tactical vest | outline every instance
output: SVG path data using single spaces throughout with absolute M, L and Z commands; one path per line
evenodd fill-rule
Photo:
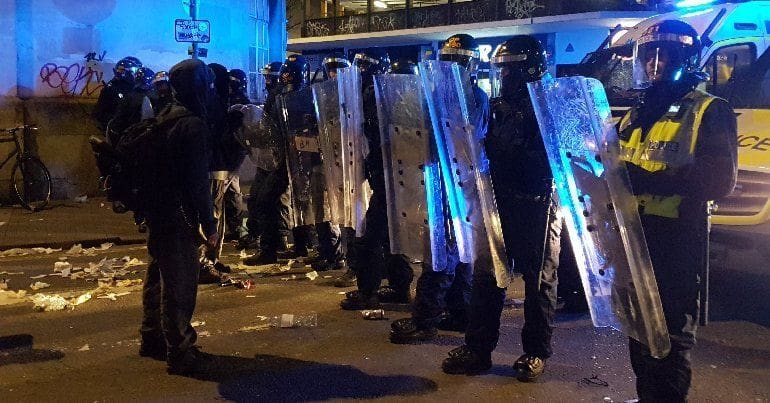
M 675 171 L 693 162 L 700 127 L 703 115 L 710 104 L 717 98 L 705 92 L 696 89 L 690 92 L 679 101 L 671 105 L 668 112 L 653 125 L 643 138 L 642 127 L 631 127 L 631 110 L 622 118 L 619 126 L 621 135 L 621 159 L 650 172 L 655 172 L 667 169 Z M 682 201 L 682 195 L 663 196 L 650 194 L 636 195 L 643 214 L 674 218 L 679 218 L 679 208 Z

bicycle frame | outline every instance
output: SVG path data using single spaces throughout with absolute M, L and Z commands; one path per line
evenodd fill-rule
M 0 168 L 4 167 L 13 157 L 18 155 L 23 156 L 21 145 L 17 133 L 18 129 L 11 131 L 12 139 L 4 139 L 0 140 L 0 143 L 4 143 L 14 141 L 15 147 L 0 164 Z

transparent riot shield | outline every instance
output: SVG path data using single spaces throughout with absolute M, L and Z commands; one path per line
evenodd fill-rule
M 230 110 L 237 110 L 243 113 L 243 125 L 239 128 L 235 134 L 236 140 L 247 150 L 250 160 L 254 163 L 257 168 L 267 171 L 274 171 L 278 166 L 282 154 L 285 147 L 280 127 L 279 122 L 274 121 L 270 114 L 264 113 L 263 106 L 249 105 L 233 105 Z
M 647 345 L 654 357 L 665 357 L 671 349 L 663 311 L 654 274 L 637 208 L 637 202 L 631 191 L 628 175 L 619 155 L 620 149 L 605 92 L 599 81 L 582 77 L 567 77 L 554 80 L 548 76 L 541 81 L 529 84 L 529 91 L 536 113 L 557 187 L 558 200 L 568 228 L 594 325 L 598 327 L 610 326 Z
M 340 119 L 340 109 L 338 87 L 336 80 L 330 80 L 312 85 L 314 100 L 319 132 L 318 136 L 322 159 L 326 193 L 326 201 L 328 205 L 329 218 L 332 223 L 344 226 L 349 226 L 345 215 L 343 162 L 341 124 Z
M 483 150 L 482 140 L 486 129 L 483 103 L 486 99 L 476 99 L 470 75 L 467 70 L 457 64 L 437 61 L 427 61 L 419 64 L 420 72 L 428 104 L 442 170 L 442 177 L 446 191 L 452 217 L 452 222 L 461 261 L 476 264 L 492 264 L 500 288 L 507 286 L 512 276 L 505 252 L 501 226 L 488 169 L 489 165 Z
M 340 120 L 342 136 L 343 192 L 344 213 L 345 221 L 340 223 L 341 226 L 355 228 L 357 236 L 362 236 L 364 228 L 364 219 L 369 203 L 371 191 L 365 176 L 364 160 L 368 153 L 368 144 L 363 131 L 364 120 L 361 77 L 360 73 L 356 67 L 349 67 L 338 70 L 337 80 L 340 109 Z
M 419 75 L 388 74 L 375 77 L 375 89 L 382 147 L 391 253 L 402 254 L 430 265 L 435 270 L 443 270 L 446 266 L 446 246 L 440 166 L 436 153 L 428 109 Z
M 319 201 L 313 191 L 313 186 L 311 182 L 313 178 L 313 167 L 320 162 L 320 155 L 318 139 L 318 130 L 313 101 L 312 91 L 310 87 L 305 88 L 282 95 L 278 98 L 283 129 L 287 142 L 287 150 L 286 157 L 290 179 L 290 190 L 291 194 L 294 226 L 316 224 L 316 205 Z M 321 197 L 320 203 L 324 203 Z

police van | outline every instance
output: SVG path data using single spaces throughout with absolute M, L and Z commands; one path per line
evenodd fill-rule
M 686 22 L 700 34 L 703 45 L 700 68 L 710 76 L 702 89 L 728 100 L 735 109 L 738 123 L 739 169 L 737 186 L 731 195 L 716 202 L 712 218 L 712 241 L 718 244 L 754 249 L 770 260 L 770 49 L 770 1 L 752 1 L 715 4 L 706 0 L 687 0 L 678 3 L 686 7 L 649 18 L 630 28 L 619 27 L 612 31 L 602 48 L 586 56 L 580 64 L 575 66 L 561 66 L 563 71 L 556 74 L 578 74 L 595 77 L 603 82 L 615 116 L 620 117 L 637 99 L 639 93 L 626 90 L 631 87 L 633 64 L 633 42 L 651 25 L 664 20 L 674 19 Z

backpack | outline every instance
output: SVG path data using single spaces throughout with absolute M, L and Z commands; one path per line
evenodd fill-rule
M 194 115 L 186 109 L 177 105 L 168 105 L 154 118 L 147 119 L 129 126 L 115 140 L 114 145 L 105 139 L 93 136 L 89 139 L 100 173 L 101 188 L 107 192 L 108 199 L 113 203 L 113 210 L 117 213 L 144 211 L 143 201 L 147 192 L 155 191 L 149 185 L 160 170 L 167 155 L 168 143 L 167 145 L 168 131 L 180 118 Z

